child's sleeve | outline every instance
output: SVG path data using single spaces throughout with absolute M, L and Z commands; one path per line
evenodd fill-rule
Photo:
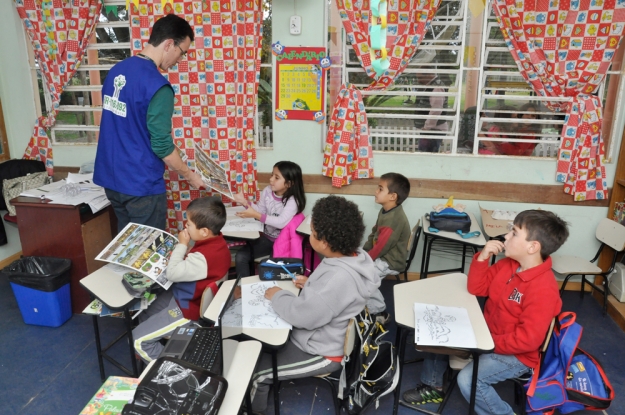
M 270 192 L 270 189 L 268 185 L 261 193 L 258 203 L 259 204 L 251 203 L 248 205 L 258 212 L 264 215 L 267 211 L 265 199 L 266 193 L 268 188 Z
M 368 238 L 363 247 L 363 250 L 367 251 L 367 252 L 371 250 L 373 247 L 375 235 L 377 231 L 377 222 L 373 227 L 371 232 Z
M 168 266 L 166 270 L 166 275 L 167 279 L 173 282 L 186 282 L 202 280 L 206 278 L 208 270 L 207 262 L 205 256 L 198 252 L 191 253 L 185 258 L 187 247 L 184 245 L 178 244 L 174 249 L 170 258 Z
M 400 230 L 396 230 L 391 227 L 384 226 L 379 228 L 378 237 L 376 242 L 373 246 L 368 252 L 373 260 L 383 257 L 391 249 L 397 244 L 401 234 Z
M 500 267 L 500 262 L 495 263 L 494 265 L 490 266 L 490 259 L 483 261 L 478 261 L 477 259 L 481 252 L 478 252 L 473 258 L 469 270 L 467 288 L 470 293 L 477 296 L 488 296 L 491 283 L 498 270 Z
M 304 287 L 298 296 L 286 290 L 281 290 L 274 294 L 272 301 L 272 307 L 280 317 L 295 327 L 309 330 L 313 330 L 327 325 L 334 317 L 334 313 L 332 308 L 317 291 Z
M 290 198 L 287 202 L 279 216 L 275 216 L 267 215 L 263 213 L 261 217 L 260 222 L 273 227 L 277 229 L 283 229 L 293 218 L 297 213 L 297 204 L 294 198 Z

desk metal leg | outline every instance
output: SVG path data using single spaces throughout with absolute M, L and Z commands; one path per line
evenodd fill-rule
M 464 243 L 463 245 L 462 262 L 461 267 L 462 265 L 462 271 L 460 272 L 464 273 L 465 268 L 466 256 L 466 249 L 467 247 Z
M 477 384 L 478 372 L 479 354 L 474 352 L 473 355 L 473 365 L 472 380 L 470 397 L 469 408 L 469 415 L 474 415 L 475 401 Z
M 405 350 L 405 345 L 407 336 L 410 330 L 405 330 L 400 327 L 397 327 L 396 343 L 396 347 L 398 350 L 399 368 L 398 366 L 399 373 L 398 382 L 394 394 L 393 415 L 397 415 L 400 397 L 401 389 L 401 384 L 403 373 L 404 360 Z
M 249 246 L 250 251 L 250 255 L 249 270 L 250 274 L 248 275 L 256 275 L 255 268 L 255 262 L 254 251 L 253 242 L 247 241 L 247 245 Z
M 426 239 L 427 251 L 425 257 L 425 268 L 424 273 L 425 274 L 421 275 L 421 279 L 426 278 L 427 278 L 431 253 L 433 243 L 434 239 L 431 239 L 428 244 L 426 237 Z
M 106 381 L 105 380 L 105 376 L 103 362 L 101 343 L 100 339 L 99 330 L 98 319 L 97 321 L 98 316 L 93 314 L 92 318 L 95 335 L 95 339 L 98 359 L 100 373 L 102 382 Z
M 425 272 L 426 266 L 425 268 L 426 258 L 427 246 L 428 242 L 428 238 L 427 234 L 424 233 L 424 241 L 422 257 L 421 265 L 420 270 L 420 279 L 426 278 L 425 277 Z
M 274 405 L 275 415 L 280 415 L 280 409 L 279 388 L 280 386 L 278 378 L 278 371 L 277 366 L 278 368 L 277 357 L 277 350 L 272 350 L 271 355 L 272 353 L 272 361 L 273 379 L 273 383 Z
M 139 373 L 137 365 L 137 360 L 135 355 L 134 342 L 132 331 L 132 321 L 129 309 L 126 307 L 124 311 L 125 320 L 129 346 L 131 362 L 132 366 L 133 374 L 135 377 L 139 377 Z

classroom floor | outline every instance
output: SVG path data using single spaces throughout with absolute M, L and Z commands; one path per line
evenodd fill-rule
M 77 415 L 95 393 L 101 384 L 96 354 L 93 328 L 90 316 L 75 315 L 61 327 L 51 328 L 24 324 L 14 296 L 6 278 L 2 277 L 0 281 L 0 361 L 0 414 L 47 415 L 52 414 Z M 580 346 L 599 359 L 617 393 L 608 414 L 625 414 L 625 354 L 625 335 L 609 317 L 603 317 L 598 303 L 588 294 L 582 300 L 577 292 L 565 292 L 564 297 L 564 310 L 576 312 L 585 331 Z M 319 381 L 307 379 L 283 383 L 281 394 L 281 411 L 282 415 L 307 414 L 334 414 L 334 409 L 328 386 Z M 468 410 L 468 405 L 456 388 L 444 412 L 445 415 L 465 414 Z M 115 336 L 122 327 L 122 319 L 100 318 L 100 328 L 104 341 Z M 413 387 L 417 381 L 421 363 L 405 365 L 401 391 Z M 387 396 L 380 400 L 379 408 L 372 407 L 364 413 L 390 414 L 392 410 L 393 396 Z M 396 281 L 384 281 L 382 291 L 387 301 L 387 307 L 392 311 L 392 287 Z M 506 382 L 496 387 L 508 402 L 512 402 L 513 384 Z M 111 353 L 120 359 L 127 358 L 127 344 L 118 344 Z M 120 370 L 105 361 L 106 375 L 124 375 Z M 388 340 L 395 341 L 395 323 L 390 322 Z M 415 413 L 408 408 L 400 407 L 399 414 Z M 273 399 L 271 399 L 268 414 L 273 414 Z M 416 352 L 409 351 L 407 358 L 416 356 Z M 576 414 L 589 414 L 597 412 L 585 411 Z

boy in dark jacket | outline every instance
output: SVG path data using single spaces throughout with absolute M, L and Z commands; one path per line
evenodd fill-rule
M 557 283 L 551 268 L 552 262 L 549 256 L 565 242 L 568 236 L 567 223 L 552 212 L 540 210 L 528 210 L 518 214 L 504 242 L 493 240 L 487 242 L 482 251 L 474 256 L 468 276 L 468 291 L 473 295 L 488 297 L 484 311 L 484 316 L 495 344 L 494 353 L 480 355 L 475 410 L 478 415 L 508 415 L 513 413 L 511 407 L 499 397 L 492 385 L 508 379 L 517 377 L 536 367 L 539 361 L 539 351 L 552 319 L 560 313 L 562 304 Z M 428 354 L 425 360 L 421 377 L 422 385 L 403 393 L 404 402 L 414 405 L 443 401 L 444 394 L 442 390 L 444 373 L 447 366 L 447 356 Z M 464 397 L 469 401 L 474 362 L 470 362 L 458 375 L 457 382 Z M 489 267 L 489 261 L 491 257 L 505 251 L 505 258 Z

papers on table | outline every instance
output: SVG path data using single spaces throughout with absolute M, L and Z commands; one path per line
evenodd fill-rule
M 420 303 L 414 303 L 415 323 L 415 343 L 420 346 L 434 346 L 458 348 L 475 348 L 477 344 L 474 332 L 466 308 L 451 307 Z
M 513 221 L 518 213 L 518 212 L 514 211 L 502 210 L 496 210 L 498 209 L 492 211 L 491 217 L 496 220 L 504 220 Z
M 235 216 L 233 217 L 228 216 L 227 220 L 223 228 L 222 227 L 222 232 L 254 232 L 252 231 L 263 232 L 263 224 L 260 222 L 252 218 L 240 218 Z
M 105 194 L 104 188 L 93 183 L 92 178 L 93 174 L 75 174 L 69 173 L 68 178 L 42 186 L 24 191 L 19 195 L 22 196 L 48 199 L 50 204 L 59 204 L 76 206 L 84 203 L 89 205 L 94 214 L 109 205 L 110 203 Z M 64 191 L 64 186 L 69 184 L 81 190 L 79 193 L 73 196 L 69 195 Z
M 241 286 L 243 303 L 242 308 L 243 328 L 250 328 L 275 329 L 282 329 L 284 328 L 291 329 L 292 325 L 288 323 L 278 316 L 271 306 L 271 301 L 266 299 L 264 296 L 265 291 L 271 287 L 277 286 L 276 281 L 266 281 L 249 284 L 245 284 Z

